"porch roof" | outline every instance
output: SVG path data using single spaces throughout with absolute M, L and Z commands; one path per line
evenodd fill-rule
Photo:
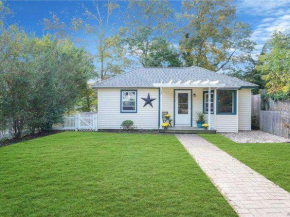
M 233 77 L 228 76 L 224 74 L 218 73 L 202 68 L 194 66 L 195 67 L 186 67 L 148 68 L 141 68 L 113 77 L 101 82 L 97 83 L 92 87 L 97 88 L 116 88 L 120 87 L 125 88 L 138 88 L 171 87 L 206 87 L 229 88 L 241 88 L 245 87 L 250 88 L 255 88 L 259 86 Z
M 213 81 L 205 80 L 207 81 L 196 80 L 198 81 L 187 80 L 189 81 L 182 82 L 182 80 L 180 80 L 177 82 L 175 84 L 173 80 L 171 80 L 167 83 L 162 83 L 164 82 L 158 83 L 154 83 L 153 86 L 156 87 L 174 87 L 178 88 L 185 87 L 204 87 L 202 88 L 209 87 L 217 88 L 220 87 L 225 87 L 225 84 L 222 84 L 218 81 L 220 80 Z

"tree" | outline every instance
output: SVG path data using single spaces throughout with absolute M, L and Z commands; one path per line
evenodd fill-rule
M 261 64 L 260 63 L 260 61 L 252 58 L 249 58 L 249 62 L 248 63 L 244 68 L 245 69 L 238 70 L 232 73 L 230 73 L 227 75 L 234 77 L 236 77 L 245 81 L 246 81 L 259 85 L 259 88 L 251 90 L 253 94 L 257 94 L 259 93 L 259 89 L 264 89 L 265 87 L 265 82 L 262 78 L 262 75 L 260 70 L 257 70 L 257 65 Z
M 267 43 L 265 47 L 264 52 L 259 57 L 260 64 L 256 67 L 262 74 L 262 79 L 266 82 L 265 86 L 269 95 L 276 99 L 290 99 L 290 36 L 289 32 L 284 33 L 280 32 L 274 32 L 271 38 Z
M 251 32 L 249 26 L 241 22 L 236 22 L 236 11 L 235 6 L 232 5 L 230 0 L 218 0 L 214 1 L 206 0 L 184 0 L 182 3 L 182 13 L 177 16 L 178 21 L 181 26 L 182 38 L 179 43 L 180 51 L 186 66 L 190 66 L 194 65 L 206 68 L 214 71 L 218 71 L 220 70 L 233 72 L 239 63 L 244 63 L 248 61 L 250 57 L 250 54 L 254 47 L 254 43 L 249 39 Z
M 171 43 L 167 42 L 164 38 L 160 37 L 162 38 L 156 38 L 151 41 L 148 50 L 148 54 L 145 59 L 144 62 L 146 62 L 146 66 L 149 67 L 178 67 L 182 65 L 182 63 L 180 59 L 180 56 L 178 52 Z
M 82 90 L 82 96 L 77 104 L 78 108 L 79 106 L 78 110 L 82 112 L 90 112 L 94 111 L 94 113 L 97 109 L 97 105 L 98 99 L 97 101 L 98 95 L 97 97 L 97 92 L 91 88 L 89 84 L 88 83 L 87 88 L 86 88 Z
M 4 24 L 5 20 L 7 17 L 7 16 L 11 14 L 12 12 L 9 7 L 0 0 L 0 28 L 2 28 Z
M 68 40 L 60 40 L 49 35 L 39 38 L 32 35 L 28 35 L 23 31 L 14 26 L 2 31 L 0 38 L 0 46 L 3 52 L 0 56 L 0 123 L 5 122 L 8 126 L 12 122 L 15 137 L 20 138 L 24 129 L 34 132 L 36 130 L 50 130 L 53 124 L 61 122 L 64 113 L 72 109 L 81 95 L 82 90 L 86 88 L 87 82 L 94 72 L 94 68 L 92 58 L 83 49 L 75 48 L 72 42 Z
M 97 70 L 101 80 L 103 80 L 113 75 L 121 73 L 132 66 L 132 61 L 125 56 L 122 48 L 118 46 L 119 44 L 119 37 L 112 36 L 108 36 L 111 32 L 113 24 L 111 20 L 113 13 L 117 12 L 119 8 L 119 4 L 114 0 L 108 0 L 104 1 L 96 0 L 91 0 L 92 7 L 88 8 L 83 5 L 84 13 L 82 17 L 77 17 L 72 19 L 70 24 L 68 25 L 60 20 L 60 18 L 55 14 L 53 14 L 51 19 L 44 19 L 45 28 L 46 30 L 55 31 L 60 37 L 67 36 L 68 33 L 82 31 L 86 34 L 93 36 L 96 49 L 96 55 L 94 56 L 96 61 Z
M 127 12 L 125 18 L 125 27 L 120 28 L 119 33 L 122 39 L 122 43 L 123 47 L 127 48 L 126 53 L 136 59 L 143 67 L 154 66 L 178 66 L 181 64 L 178 53 L 173 46 L 167 39 L 170 38 L 170 32 L 173 28 L 173 26 L 168 20 L 173 17 L 173 12 L 168 1 L 150 0 L 151 1 L 140 0 L 142 1 L 131 0 L 128 5 Z

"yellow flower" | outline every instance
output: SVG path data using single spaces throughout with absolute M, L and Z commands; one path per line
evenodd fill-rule
M 162 123 L 162 127 L 169 127 L 171 125 L 168 123 Z
M 208 127 L 209 125 L 205 123 L 206 124 L 202 124 L 202 127 Z
M 165 117 L 169 117 L 168 118 L 172 116 L 170 114 L 166 114 Z

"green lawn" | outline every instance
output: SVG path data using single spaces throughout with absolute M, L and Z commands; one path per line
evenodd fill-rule
M 247 165 L 267 178 L 286 190 L 290 192 L 290 143 L 254 144 L 238 144 L 223 136 L 218 134 L 213 135 L 201 135 L 201 136 L 221 149 L 227 152 L 234 157 Z
M 0 148 L 0 216 L 236 216 L 234 211 L 217 190 L 174 136 L 168 135 L 95 133 L 91 132 L 65 132 Z

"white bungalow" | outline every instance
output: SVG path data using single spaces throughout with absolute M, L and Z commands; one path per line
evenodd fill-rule
M 206 116 L 209 130 L 220 132 L 237 132 L 240 130 L 251 130 L 251 89 L 257 88 L 257 85 L 247 82 L 202 68 L 198 67 L 184 67 L 182 68 L 142 68 L 117 76 L 96 84 L 93 87 L 98 89 L 98 129 L 120 129 L 121 123 L 126 120 L 132 120 L 137 129 L 162 129 L 162 124 L 164 120 L 163 116 L 166 112 L 171 115 L 172 123 L 172 129 L 197 129 L 197 112 L 203 112 Z

